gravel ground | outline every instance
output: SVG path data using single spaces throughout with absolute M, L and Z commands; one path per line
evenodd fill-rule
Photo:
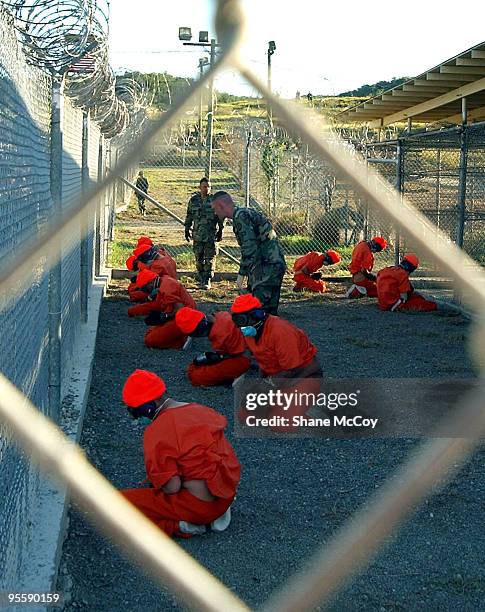
M 228 435 L 243 465 L 243 474 L 229 530 L 179 543 L 252 607 L 259 607 L 311 554 L 319 544 L 327 541 L 385 480 L 417 444 L 414 440 L 241 439 L 233 437 L 232 389 L 201 390 L 190 387 L 183 371 L 194 354 L 175 351 L 150 351 L 143 346 L 144 321 L 127 318 L 126 281 L 114 283 L 102 306 L 91 391 L 81 444 L 92 462 L 117 488 L 134 486 L 144 478 L 141 428 L 129 420 L 120 399 L 123 382 L 135 368 L 153 369 L 166 379 L 172 397 L 204 403 L 225 413 L 229 421 Z M 393 610 L 485 610 L 484 450 L 477 451 L 461 472 L 434 496 L 430 496 L 370 566 L 337 596 L 332 611 Z M 462 378 L 474 375 L 465 347 L 469 323 L 459 315 L 413 315 L 380 313 L 370 300 L 351 302 L 342 299 L 343 288 L 335 284 L 327 295 L 309 298 L 285 290 L 281 314 L 305 330 L 317 347 L 325 375 L 332 377 L 387 377 Z M 64 545 L 58 589 L 69 598 L 64 610 L 139 611 L 165 611 L 181 609 L 170 593 L 162 592 L 129 563 L 72 508 L 70 512 L 70 528 Z M 207 312 L 225 306 L 233 290 L 223 283 L 203 296 L 195 290 L 193 295 Z

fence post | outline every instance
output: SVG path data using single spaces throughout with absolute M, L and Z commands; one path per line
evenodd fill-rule
M 86 323 L 88 319 L 88 299 L 89 277 L 88 262 L 89 256 L 88 249 L 89 219 L 84 214 L 81 221 L 80 268 L 80 304 L 81 322 Z M 81 175 L 81 192 L 84 199 L 89 188 L 89 166 L 88 162 L 89 140 L 89 112 L 83 112 L 82 135 L 82 152 Z
M 397 142 L 396 157 L 396 189 L 401 196 L 403 191 L 403 175 L 402 171 L 403 151 L 402 140 L 398 138 Z M 397 227 L 395 234 L 395 265 L 399 265 L 400 255 L 400 232 Z
M 251 152 L 252 132 L 250 128 L 247 133 L 247 137 L 245 151 L 245 205 L 248 208 L 250 204 L 250 158 Z
M 101 224 L 101 215 L 104 214 L 104 201 L 106 192 L 105 191 L 97 197 L 98 199 L 96 209 L 95 235 L 95 276 L 99 277 L 101 273 L 102 251 Z M 102 181 L 104 177 L 103 156 L 103 136 L 100 134 L 99 144 L 97 166 L 97 177 L 98 183 Z
M 460 141 L 460 169 L 459 180 L 458 203 L 458 216 L 457 237 L 456 241 L 458 246 L 462 249 L 464 241 L 464 232 L 466 209 L 466 194 L 467 172 L 468 139 L 468 128 L 465 122 L 461 128 Z
M 59 240 L 49 261 L 48 300 L 49 304 L 49 409 L 51 417 L 55 420 L 59 418 L 61 399 L 61 352 L 62 322 L 61 318 L 62 310 L 62 278 L 61 274 L 62 258 L 62 246 Z M 63 141 L 62 126 L 63 110 L 62 81 L 53 81 L 52 86 L 51 131 L 50 166 L 50 188 L 52 200 L 52 216 L 60 216 L 62 212 L 62 171 Z

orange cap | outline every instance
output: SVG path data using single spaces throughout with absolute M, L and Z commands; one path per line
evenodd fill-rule
M 333 264 L 336 264 L 340 262 L 341 261 L 341 257 L 339 253 L 333 250 L 329 250 L 325 253 L 331 258 Z
M 128 270 L 133 270 L 134 268 L 134 262 L 136 258 L 134 255 L 129 256 L 126 261 L 126 266 Z
M 380 236 L 377 236 L 372 238 L 372 241 L 379 245 L 383 251 L 387 246 L 388 244 L 386 240 L 386 239 Z
M 415 253 L 409 253 L 404 255 L 403 260 L 405 260 L 409 262 L 413 267 L 417 268 L 419 265 L 419 260 Z
M 137 243 L 137 247 L 141 246 L 143 244 L 148 244 L 151 246 L 153 246 L 153 242 L 149 237 L 145 236 L 141 236 L 138 240 Z
M 157 274 L 148 269 L 143 269 L 138 273 L 136 283 L 136 287 L 140 288 L 146 285 L 151 282 L 155 279 L 159 277 Z
M 251 294 L 244 294 L 237 297 L 233 304 L 231 308 L 231 312 L 236 313 L 245 313 L 257 308 L 262 308 L 262 304 L 259 299 Z
M 133 251 L 133 255 L 137 258 L 144 253 L 152 248 L 153 247 L 149 244 L 144 243 L 139 246 Z
M 204 319 L 205 315 L 200 311 L 193 309 L 189 307 L 183 307 L 176 312 L 175 319 L 176 324 L 180 330 L 185 334 L 189 334 L 193 332 L 196 328 L 199 323 Z
M 124 385 L 122 392 L 122 398 L 124 403 L 130 407 L 135 408 L 139 407 L 144 404 L 159 398 L 166 392 L 166 386 L 164 382 L 160 377 L 153 373 L 145 370 L 137 369 L 129 376 Z

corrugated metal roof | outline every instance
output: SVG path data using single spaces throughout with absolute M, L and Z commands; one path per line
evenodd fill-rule
M 461 123 L 462 98 L 466 97 L 469 121 L 485 119 L 485 41 L 404 83 L 343 111 L 338 115 L 348 121 L 369 122 L 374 126 L 385 126 L 412 118 L 416 122 L 434 122 Z

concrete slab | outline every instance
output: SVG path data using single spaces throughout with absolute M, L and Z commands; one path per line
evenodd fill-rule
M 27 557 L 28 561 L 22 570 L 22 584 L 18 585 L 18 591 L 43 593 L 55 592 L 59 563 L 67 527 L 67 513 L 69 498 L 65 488 L 44 474 L 39 477 L 38 505 L 32 514 L 31 535 L 31 549 Z M 110 274 L 103 271 L 103 276 L 95 280 L 90 292 L 88 304 L 88 322 L 81 327 L 73 353 L 72 367 L 62 385 L 68 390 L 63 398 L 60 427 L 72 442 L 78 442 L 81 435 L 84 416 L 89 393 L 100 306 Z M 47 611 L 47 606 L 29 606 L 30 610 Z

